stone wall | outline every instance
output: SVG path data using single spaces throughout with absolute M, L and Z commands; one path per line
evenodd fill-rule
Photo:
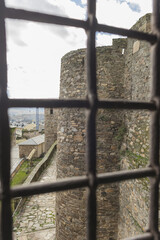
M 57 124 L 58 110 L 56 109 L 50 108 L 46 108 L 45 111 L 45 152 L 47 152 L 52 145 L 57 139 Z
M 60 109 L 59 112 L 57 141 L 58 139 L 57 148 L 57 178 L 63 178 L 67 177 L 85 175 L 85 117 L 84 110 L 76 109 Z M 85 239 L 85 232 L 86 213 L 85 209 L 86 203 L 86 193 L 85 189 L 76 189 L 78 190 L 67 191 L 60 193 L 56 194 L 56 240 L 65 239 L 67 240 L 72 239 Z M 60 98 L 84 98 L 86 94 L 85 74 L 84 69 L 84 64 L 85 50 L 79 50 L 76 52 L 72 52 L 63 57 L 61 67 Z
M 85 138 L 86 134 L 85 125 L 86 118 L 84 109 L 61 109 L 59 112 L 58 126 L 57 163 L 57 178 L 61 178 L 86 175 L 85 158 Z M 97 116 L 97 168 L 99 173 L 118 170 L 120 165 L 120 158 L 119 151 L 124 133 L 123 113 L 119 111 L 118 114 L 119 118 L 117 118 L 117 111 L 99 110 Z M 56 209 L 57 213 L 56 220 L 56 240 L 71 239 L 86 239 L 86 192 L 85 188 L 72 191 L 68 191 L 61 193 L 57 193 L 56 202 Z M 126 47 L 126 39 L 118 39 L 113 41 L 113 47 L 102 47 L 97 48 L 97 64 L 98 92 L 99 98 L 123 98 L 124 94 L 123 82 L 124 66 L 124 56 L 121 51 Z M 62 61 L 61 70 L 60 98 L 85 98 L 86 94 L 85 48 L 77 51 L 71 52 L 63 57 Z M 111 184 L 106 186 L 102 185 L 97 189 L 98 219 L 98 239 L 117 239 L 118 222 L 119 200 L 118 196 L 120 187 L 116 184 Z M 109 81 L 112 77 L 113 81 Z
M 27 145 L 21 145 L 23 146 L 19 146 L 19 157 L 21 158 L 25 158 L 23 157 L 27 158 L 30 153 L 33 149 L 36 149 L 36 153 L 37 151 L 37 147 L 39 146 Z
M 148 164 L 149 140 L 149 113 L 142 111 L 98 110 L 97 117 L 97 170 L 99 173 L 108 172 L 126 169 L 132 169 L 144 167 Z M 150 47 L 148 43 L 132 39 L 113 39 L 113 46 L 101 47 L 97 47 L 97 87 L 99 99 L 149 100 L 150 82 Z M 142 179 L 113 184 L 99 186 L 97 192 L 97 212 L 98 220 L 97 239 L 110 240 L 122 239 L 144 232 L 147 227 L 148 221 L 149 197 L 149 179 Z M 45 122 L 46 150 L 57 139 L 57 178 L 59 179 L 68 177 L 86 175 L 85 154 L 85 143 L 86 131 L 85 127 L 86 121 L 85 110 L 79 109 L 60 109 L 58 113 L 58 129 L 56 129 L 57 117 L 52 113 L 51 109 L 45 109 Z M 81 240 L 86 239 L 86 189 L 79 189 L 75 190 L 57 193 L 56 200 L 56 240 Z M 87 94 L 85 61 L 86 57 L 86 49 L 82 49 L 66 54 L 62 59 L 61 69 L 60 98 L 67 99 L 85 99 Z M 147 14 L 138 21 L 133 27 L 133 29 L 147 32 L 150 32 L 150 14 Z
M 120 184 L 120 198 L 119 239 L 121 239 L 144 232 L 147 228 L 149 211 L 149 181 L 146 177 L 146 179 L 128 181 Z M 124 77 L 125 81 L 124 83 L 126 99 L 131 100 L 138 100 L 145 101 L 150 100 L 150 94 L 149 96 L 151 82 L 150 71 L 150 46 L 147 42 L 137 41 L 133 39 L 128 39 L 125 60 L 125 73 Z M 121 169 L 132 169 L 144 167 L 148 164 L 149 142 L 149 123 L 150 119 L 148 111 L 127 111 L 125 114 L 126 135 L 121 152 Z M 147 14 L 138 21 L 133 27 L 134 30 L 150 31 L 150 14 Z

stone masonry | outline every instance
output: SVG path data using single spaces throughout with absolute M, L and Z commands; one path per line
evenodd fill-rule
M 148 227 L 149 205 L 149 179 L 145 177 L 145 179 L 128 181 L 120 184 L 120 200 L 119 237 L 120 239 L 139 234 L 145 231 Z M 132 39 L 128 39 L 125 61 L 124 83 L 126 99 L 132 100 L 150 101 L 150 87 L 151 83 L 150 70 L 150 47 L 149 43 Z M 127 111 L 125 114 L 126 133 L 125 138 L 121 152 L 121 169 L 132 169 L 144 167 L 148 164 L 149 142 L 149 125 L 150 119 L 148 111 Z M 146 32 L 150 32 L 150 14 L 147 14 L 138 21 L 133 27 L 134 30 L 140 30 Z
M 148 164 L 149 141 L 149 114 L 145 111 L 136 111 L 104 110 L 100 109 L 97 113 L 97 172 L 101 173 L 127 169 L 141 168 Z M 148 43 L 130 39 L 113 39 L 113 46 L 101 47 L 97 47 L 97 81 L 98 99 L 104 99 L 150 100 L 149 92 L 151 83 L 150 74 L 150 47 Z M 110 240 L 122 239 L 144 232 L 147 227 L 148 222 L 149 196 L 149 179 L 142 179 L 115 184 L 108 184 L 99 186 L 97 190 L 97 215 L 98 219 L 97 234 L 97 239 Z M 68 177 L 86 175 L 85 155 L 86 121 L 85 110 L 79 109 L 60 109 L 58 113 L 58 127 L 57 131 L 54 129 L 58 141 L 57 150 L 57 178 L 59 179 Z M 76 189 L 76 190 L 61 192 L 56 194 L 56 240 L 86 240 L 86 189 Z M 60 99 L 85 99 L 87 94 L 86 77 L 86 49 L 81 49 L 67 54 L 62 58 L 61 70 Z M 133 27 L 133 29 L 147 32 L 150 32 L 150 14 L 147 14 L 138 21 Z M 46 126 L 53 127 L 51 120 L 53 117 L 48 114 L 48 122 Z M 46 141 L 53 142 L 52 137 L 47 134 Z M 51 134 L 54 132 L 50 129 L 49 133 Z
M 57 155 L 57 178 L 61 178 L 84 175 L 86 174 L 85 159 L 85 134 L 86 136 L 85 124 L 86 118 L 84 110 L 78 109 L 61 109 L 59 111 L 57 140 L 58 138 Z M 56 206 L 57 211 L 56 220 L 56 236 L 57 240 L 69 239 L 86 239 L 86 231 L 84 231 L 86 224 L 86 196 L 87 192 L 84 188 L 61 193 L 57 193 Z M 117 118 L 117 111 L 99 110 L 97 116 L 97 166 L 99 174 L 108 171 L 114 171 L 119 170 L 120 162 L 120 157 L 119 150 L 121 146 L 121 142 L 122 138 L 119 134 L 119 129 L 123 129 L 123 112 L 118 112 L 119 118 Z M 97 48 L 97 66 L 98 92 L 99 98 L 123 98 L 124 94 L 123 82 L 124 56 L 122 53 L 122 49 L 126 48 L 126 39 L 118 39 L 113 42 L 113 47 L 103 47 Z M 75 51 L 64 56 L 62 60 L 61 73 L 60 98 L 85 98 L 86 94 L 86 80 L 85 61 L 86 49 Z M 111 184 L 107 186 L 102 185 L 97 189 L 98 221 L 98 239 L 117 239 L 119 203 L 117 196 L 119 193 L 119 186 L 116 184 Z M 113 81 L 109 81 L 112 77 Z M 119 82 L 116 81 L 118 77 Z
M 56 109 L 50 108 L 46 108 L 45 111 L 45 152 L 47 152 L 51 146 L 57 139 L 57 117 L 58 117 L 57 115 L 58 113 Z

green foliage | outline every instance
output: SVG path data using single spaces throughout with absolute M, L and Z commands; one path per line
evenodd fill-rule
M 12 179 L 11 182 L 11 186 L 16 186 L 14 185 L 22 184 L 25 180 L 27 178 L 26 167 L 27 169 L 27 164 L 28 163 L 24 162 L 19 170 Z
M 136 154 L 128 150 L 126 152 L 126 156 L 129 158 L 131 167 L 130 167 L 131 169 L 135 168 L 144 167 L 148 164 L 148 158 L 144 157 L 140 156 L 142 155 Z
M 136 169 L 144 167 L 146 167 L 148 163 L 148 158 L 140 156 L 139 154 L 136 154 L 128 150 L 126 150 L 126 156 L 128 157 L 130 165 L 129 163 L 129 169 Z M 141 189 L 146 190 L 144 191 L 149 191 L 149 179 L 147 178 L 143 178 L 138 180 L 138 183 L 141 184 Z
M 42 158 L 37 158 L 39 159 L 32 160 L 32 164 L 31 167 L 26 159 L 22 164 L 20 168 L 13 178 L 11 180 L 11 186 L 16 186 L 14 185 L 22 184 L 26 179 L 35 166 L 36 166 L 41 159 Z
M 133 216 L 131 212 L 130 213 L 129 209 L 127 209 L 132 220 L 134 225 L 137 229 L 139 232 L 143 233 L 144 232 L 143 229 L 138 222 Z

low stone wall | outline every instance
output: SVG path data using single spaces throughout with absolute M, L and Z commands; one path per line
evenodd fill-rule
M 57 141 L 55 141 L 53 145 L 50 148 L 42 160 L 40 161 L 29 175 L 28 177 L 23 184 L 24 185 L 28 185 L 33 182 L 37 181 L 40 176 L 45 168 L 47 167 L 55 151 L 57 145 Z M 24 204 L 27 198 L 28 197 L 23 197 L 25 198 L 16 198 L 15 201 L 19 201 L 18 205 L 17 202 L 16 204 L 17 206 L 13 213 L 14 216 L 15 212 L 19 211 L 22 207 Z M 15 203 L 11 204 L 14 205 L 14 204 Z
M 11 174 L 11 180 L 19 170 L 24 161 L 24 157 L 23 159 L 21 159 L 20 163 L 18 165 L 15 169 Z

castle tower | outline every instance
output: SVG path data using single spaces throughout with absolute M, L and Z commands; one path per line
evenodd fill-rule
M 52 145 L 57 139 L 57 124 L 58 110 L 56 109 L 50 108 L 46 108 L 45 111 L 45 152 L 47 152 Z
M 147 178 L 135 180 L 120 183 L 120 214 L 118 239 L 122 239 L 134 236 L 140 234 L 146 230 L 148 226 L 149 206 L 149 179 Z M 124 77 L 125 99 L 136 101 L 150 101 L 150 88 L 151 84 L 150 69 L 150 44 L 146 42 L 133 39 L 128 39 L 125 57 L 125 72 Z M 135 110 L 133 111 L 126 111 L 125 113 L 126 133 L 123 151 L 121 151 L 121 169 L 132 169 L 145 167 L 148 163 L 149 155 L 149 126 L 150 118 L 149 112 L 145 111 Z M 147 14 L 139 19 L 139 21 L 131 28 L 138 31 L 149 32 L 151 31 L 150 20 L 151 22 L 151 14 Z
M 79 109 L 61 109 L 59 112 L 57 140 L 58 138 L 57 153 L 57 179 L 61 178 L 86 175 L 85 160 L 85 110 Z M 118 119 L 117 116 L 117 111 L 99 110 L 97 114 L 97 168 L 99 173 L 119 170 L 120 160 L 119 150 L 122 142 L 125 126 L 123 112 L 118 111 Z M 59 240 L 81 240 L 86 239 L 86 189 L 78 189 L 76 190 L 68 191 L 57 193 L 56 200 L 56 239 Z M 97 48 L 97 64 L 98 96 L 100 99 L 117 98 L 123 98 L 124 94 L 123 82 L 124 80 L 124 50 L 126 47 L 126 39 L 114 39 L 113 46 L 107 47 L 101 47 Z M 60 98 L 85 99 L 86 95 L 85 49 L 80 49 L 69 53 L 62 58 L 61 73 Z M 98 239 L 117 239 L 119 203 L 119 186 L 115 184 L 106 185 L 102 185 L 97 189 L 98 225 Z

